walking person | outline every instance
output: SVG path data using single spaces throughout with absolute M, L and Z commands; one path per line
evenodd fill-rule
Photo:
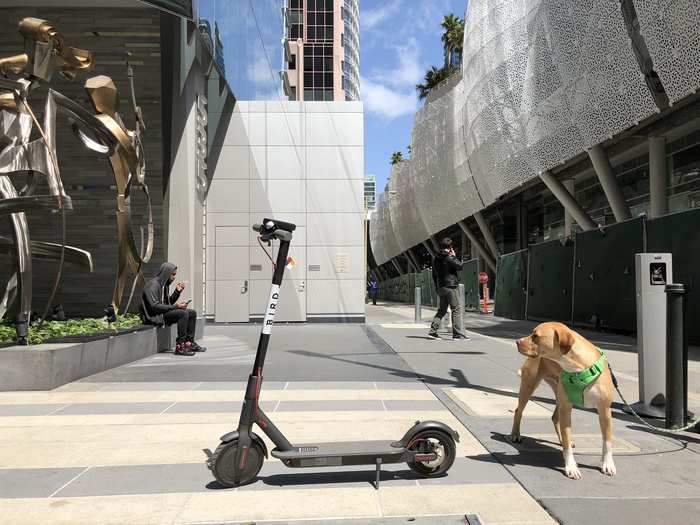
M 374 277 L 370 277 L 369 283 L 368 286 L 368 292 L 371 299 L 373 305 L 376 305 L 376 301 L 379 291 L 379 287 L 377 282 Z
M 437 331 L 443 318 L 447 312 L 448 305 L 451 311 L 452 321 L 453 339 L 470 339 L 463 334 L 462 315 L 460 311 L 458 291 L 459 279 L 458 272 L 462 270 L 463 263 L 457 259 L 452 245 L 452 241 L 448 236 L 440 240 L 440 250 L 432 260 L 432 274 L 437 290 L 439 298 L 439 308 L 430 326 L 429 336 L 436 339 L 440 338 Z
M 140 312 L 143 323 L 158 326 L 177 324 L 177 335 L 175 351 L 176 355 L 192 356 L 196 352 L 202 352 L 206 349 L 198 345 L 194 340 L 197 314 L 195 310 L 187 308 L 190 301 L 178 301 L 179 297 L 186 286 L 183 282 L 178 282 L 172 294 L 169 293 L 169 286 L 174 281 L 177 274 L 177 265 L 167 262 L 162 264 L 158 273 L 155 277 L 148 281 L 143 288 Z

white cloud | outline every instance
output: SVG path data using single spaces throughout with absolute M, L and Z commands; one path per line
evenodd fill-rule
M 419 58 L 419 50 L 415 38 L 411 38 L 403 45 L 398 45 L 391 48 L 395 55 L 396 60 L 389 68 L 380 70 L 375 68 L 371 73 L 361 79 L 362 98 L 367 111 L 389 120 L 408 114 L 414 113 L 418 108 L 414 85 L 422 79 L 422 69 Z
M 366 110 L 383 118 L 390 120 L 401 116 L 415 113 L 417 110 L 417 98 L 413 89 L 409 90 L 392 89 L 379 82 L 376 82 L 368 78 L 361 78 L 362 98 Z
M 416 39 L 412 38 L 404 45 L 394 47 L 398 61 L 398 66 L 394 69 L 390 69 L 377 75 L 386 81 L 390 85 L 404 88 L 410 86 L 412 90 L 416 83 L 420 81 L 423 75 L 422 68 L 420 64 L 419 51 Z
M 382 23 L 395 13 L 397 13 L 402 4 L 402 0 L 394 0 L 385 2 L 380 6 L 374 9 L 366 10 L 362 10 L 361 17 L 361 25 L 363 29 L 370 30 Z

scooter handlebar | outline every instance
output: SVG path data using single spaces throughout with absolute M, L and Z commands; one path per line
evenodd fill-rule
M 291 241 L 292 237 L 292 232 L 296 229 L 296 225 L 286 222 L 265 218 L 261 224 L 253 224 L 252 229 L 260 234 L 263 240 L 268 240 L 277 239 Z

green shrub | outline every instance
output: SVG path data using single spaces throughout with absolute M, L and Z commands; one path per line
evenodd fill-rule
M 82 319 L 71 319 L 64 321 L 48 321 L 42 324 L 35 322 L 29 326 L 28 341 L 30 345 L 40 344 L 54 338 L 84 335 L 110 331 L 110 328 L 105 318 L 86 318 Z M 141 318 L 135 314 L 127 314 L 118 317 L 117 321 L 111 325 L 111 331 L 132 328 L 141 324 Z M 16 334 L 15 327 L 4 322 L 0 326 L 0 343 L 16 341 Z

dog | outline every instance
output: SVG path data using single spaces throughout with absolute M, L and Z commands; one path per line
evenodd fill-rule
M 556 407 L 552 417 L 555 430 L 562 446 L 566 476 L 577 481 L 582 476 L 574 457 L 571 430 L 571 416 L 573 404 L 561 379 L 562 371 L 573 373 L 584 371 L 596 364 L 600 375 L 583 390 L 583 407 L 597 409 L 602 437 L 602 462 L 601 471 L 608 476 L 615 476 L 616 469 L 613 459 L 611 406 L 614 394 L 614 390 L 611 372 L 606 359 L 601 365 L 601 351 L 585 338 L 561 323 L 547 322 L 537 326 L 530 335 L 517 340 L 516 345 L 519 353 L 528 357 L 519 371 L 521 378 L 518 406 L 515 412 L 511 434 L 511 442 L 521 442 L 520 425 L 524 409 L 528 401 L 543 379 L 552 389 L 556 397 Z

